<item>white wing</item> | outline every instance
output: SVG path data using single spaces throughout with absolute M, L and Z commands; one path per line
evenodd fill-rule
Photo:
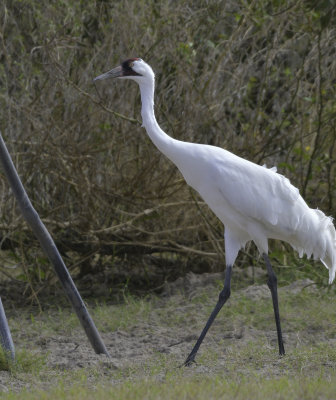
M 244 216 L 276 225 L 283 216 L 300 197 L 299 190 L 291 184 L 287 178 L 271 170 L 230 154 L 225 160 L 216 159 L 216 183 L 228 203 Z
M 213 146 L 202 146 L 188 143 L 189 158 L 176 163 L 190 186 L 197 190 L 210 207 L 223 222 L 222 214 L 233 210 L 243 218 L 251 218 L 262 223 L 276 225 L 283 216 L 288 214 L 288 210 L 300 198 L 300 204 L 305 204 L 299 193 L 298 189 L 293 186 L 287 178 L 275 172 L 274 168 L 268 169 L 241 158 L 223 149 Z M 295 217 L 290 226 L 294 228 L 297 223 Z M 226 204 L 230 206 L 231 210 L 225 210 Z

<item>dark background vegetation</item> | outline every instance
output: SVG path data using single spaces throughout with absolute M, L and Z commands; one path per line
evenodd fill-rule
M 176 168 L 153 146 L 141 125 L 139 89 L 133 82 L 108 82 L 93 84 L 93 77 L 115 66 L 127 57 L 142 57 L 156 72 L 156 116 L 163 129 L 177 139 L 221 146 L 243 157 L 260 164 L 274 165 L 296 185 L 311 207 L 322 209 L 328 215 L 335 216 L 336 62 L 336 26 L 335 1 L 234 0 L 212 1 L 127 0 L 123 1 L 79 1 L 1 0 L 0 12 L 0 128 L 30 198 L 56 242 L 72 274 L 88 284 L 95 278 L 109 287 L 154 288 L 189 271 L 200 272 L 222 270 L 224 265 L 223 228 L 199 197 L 188 188 Z M 55 280 L 52 269 L 17 209 L 5 178 L 0 175 L 1 212 L 0 235 L 2 249 L 0 274 L 13 276 L 28 288 L 28 295 L 41 287 L 49 287 Z M 318 280 L 326 283 L 328 274 L 321 266 L 313 269 L 307 260 L 299 261 L 287 244 L 271 243 L 273 261 L 292 277 L 300 273 L 309 273 Z M 256 248 L 251 244 L 239 257 L 238 266 L 255 265 Z

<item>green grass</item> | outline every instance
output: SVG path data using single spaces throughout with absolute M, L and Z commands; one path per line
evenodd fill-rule
M 39 354 L 33 353 L 27 350 L 21 350 L 15 354 L 15 362 L 9 357 L 7 357 L 3 350 L 0 347 L 0 371 L 7 371 L 14 376 L 18 376 L 22 373 L 38 374 L 42 371 L 46 364 L 44 356 Z
M 96 308 L 93 313 L 94 318 L 99 321 L 98 328 L 103 332 L 110 332 L 119 329 L 126 330 L 130 330 L 135 321 L 147 321 L 150 315 L 150 313 L 153 307 L 153 301 L 151 302 L 145 299 L 138 299 L 130 295 L 124 296 L 124 304 L 120 305 L 109 305 L 103 304 Z
M 254 377 L 250 378 L 242 377 L 236 380 L 231 380 L 219 375 L 208 377 L 195 376 L 190 378 L 169 374 L 164 377 L 162 383 L 151 378 L 140 381 L 133 381 L 129 380 L 116 385 L 106 383 L 93 390 L 87 387 L 84 378 L 82 383 L 69 388 L 62 381 L 50 391 L 24 392 L 19 395 L 15 394 L 2 395 L 2 398 L 7 400 L 22 398 L 27 400 L 78 399 L 84 400 L 93 398 L 97 400 L 104 399 L 179 399 L 254 399 L 303 399 L 307 400 L 326 399 L 334 399 L 336 388 L 335 375 L 327 378 L 320 376 L 309 378 L 302 375 L 298 378 L 288 377 L 265 379 L 261 377 Z
M 84 336 L 70 309 L 50 309 L 40 314 L 32 310 L 21 311 L 19 316 L 11 315 L 9 320 L 17 350 L 17 362 L 11 363 L 0 353 L 0 399 L 7 399 L 122 399 L 217 399 L 304 399 L 333 398 L 336 389 L 335 302 L 335 290 L 303 290 L 297 293 L 280 290 L 280 309 L 285 340 L 286 357 L 278 357 L 272 302 L 270 298 L 248 298 L 244 291 L 233 291 L 230 299 L 217 318 L 197 356 L 197 364 L 191 368 L 178 368 L 195 341 L 191 339 L 176 351 L 161 352 L 155 341 L 160 335 L 166 338 L 168 349 L 171 342 L 183 340 L 190 332 L 198 335 L 217 298 L 217 288 L 208 286 L 195 292 L 193 296 L 176 295 L 166 299 L 156 297 L 141 299 L 126 295 L 124 303 L 119 305 L 99 304 L 92 308 L 93 317 L 106 339 L 119 330 L 129 337 L 135 336 L 139 343 L 139 357 L 121 353 L 118 369 L 106 363 L 97 356 L 97 364 L 86 364 L 85 358 L 81 367 L 61 368 L 50 363 L 48 351 L 44 351 L 40 341 L 61 337 L 71 341 Z M 117 353 L 111 345 L 109 349 L 114 360 Z M 148 344 L 142 341 L 144 335 L 150 336 Z M 9 393 L 1 392 L 3 386 L 9 389 Z M 242 330 L 244 336 L 240 338 L 238 333 Z M 244 334 L 253 332 L 250 337 Z

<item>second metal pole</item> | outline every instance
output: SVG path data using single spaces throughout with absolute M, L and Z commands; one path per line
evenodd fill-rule
M 65 292 L 68 297 L 91 344 L 96 353 L 109 355 L 107 350 L 91 317 L 72 279 L 51 236 L 31 203 L 18 175 L 4 141 L 0 132 L 0 161 L 3 167 L 5 174 L 24 217 L 38 239 L 45 253 L 52 264 Z

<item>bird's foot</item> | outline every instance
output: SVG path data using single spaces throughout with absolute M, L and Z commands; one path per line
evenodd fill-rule
M 190 367 L 194 364 L 196 364 L 195 357 L 196 356 L 191 353 L 187 358 L 183 364 L 180 366 Z
M 281 341 L 279 345 L 279 353 L 280 357 L 283 357 L 285 355 L 285 351 L 283 341 Z

